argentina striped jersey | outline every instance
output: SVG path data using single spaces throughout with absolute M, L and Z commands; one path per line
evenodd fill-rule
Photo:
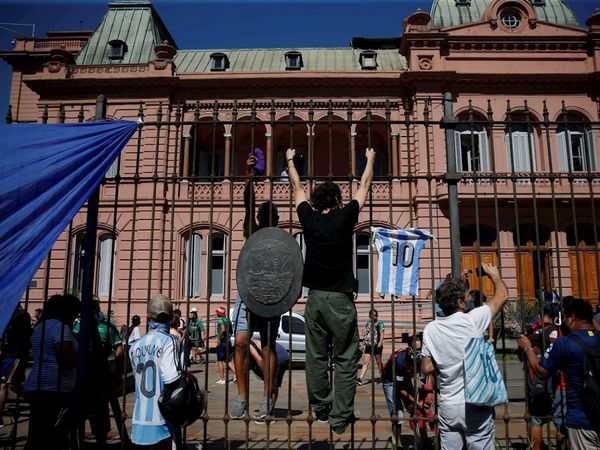
M 162 331 L 152 330 L 132 344 L 129 354 L 135 378 L 135 403 L 132 420 L 132 441 L 138 445 L 148 445 L 155 444 L 171 436 L 168 428 L 158 406 L 158 400 L 164 389 L 164 385 L 176 381 L 180 375 L 178 368 L 176 338 Z
M 371 227 L 372 237 L 372 244 L 378 255 L 378 272 L 376 289 L 380 294 L 403 295 L 413 296 L 418 294 L 419 262 L 420 253 L 429 239 L 436 239 L 429 232 L 415 228 L 403 230 L 395 230 L 378 227 Z

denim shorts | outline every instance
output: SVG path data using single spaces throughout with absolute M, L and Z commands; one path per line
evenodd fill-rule
M 234 335 L 241 333 L 250 333 L 259 332 L 260 336 L 261 346 L 264 347 L 268 344 L 270 349 L 275 349 L 276 342 L 279 329 L 280 316 L 268 318 L 257 316 L 247 309 L 247 307 L 238 294 L 237 296 L 232 318 Z M 269 333 L 269 323 L 270 325 L 270 336 Z

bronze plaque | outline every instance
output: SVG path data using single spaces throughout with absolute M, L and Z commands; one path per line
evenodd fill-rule
M 302 285 L 303 262 L 302 253 L 296 240 L 287 232 L 278 228 L 270 227 L 261 229 L 252 234 L 245 243 L 240 253 L 237 268 L 237 286 L 241 299 L 254 314 L 264 317 L 272 317 L 279 316 L 291 309 L 301 295 Z

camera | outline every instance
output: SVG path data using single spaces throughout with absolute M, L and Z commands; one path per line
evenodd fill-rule
M 475 269 L 475 272 L 478 277 L 488 276 L 487 275 L 487 274 L 482 266 L 480 266 Z

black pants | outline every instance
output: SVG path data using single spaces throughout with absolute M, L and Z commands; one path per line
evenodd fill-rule
M 29 394 L 30 404 L 30 415 L 28 437 L 25 449 L 30 450 L 46 449 L 53 450 L 65 450 L 70 448 L 70 441 L 74 435 L 75 428 L 73 422 L 69 409 L 72 402 L 72 394 L 47 391 L 34 391 Z

